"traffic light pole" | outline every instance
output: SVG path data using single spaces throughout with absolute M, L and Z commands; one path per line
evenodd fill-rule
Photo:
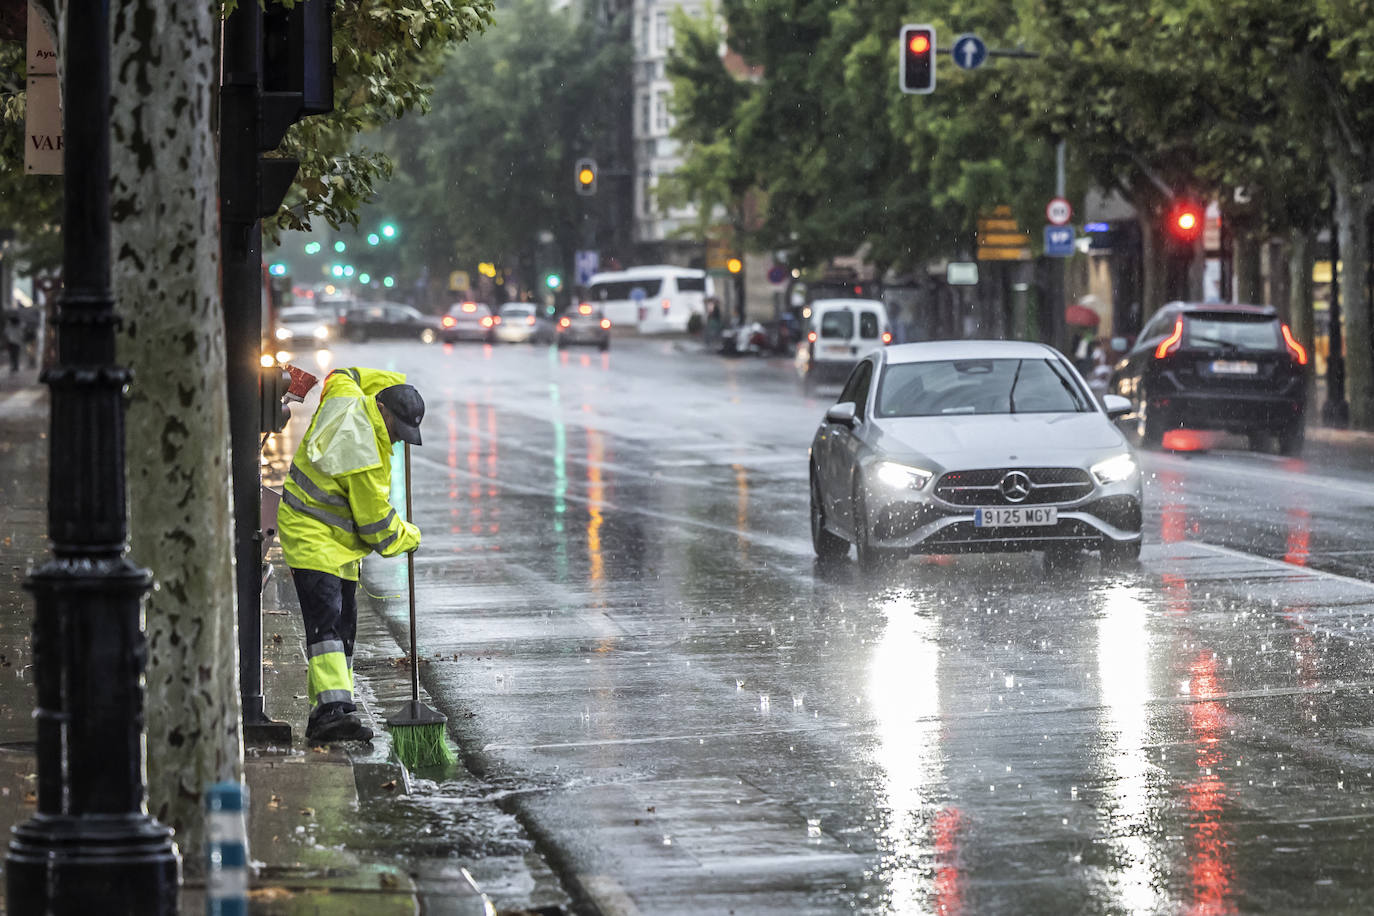
M 260 446 L 259 442 L 262 263 L 261 230 L 258 213 L 263 14 L 258 2 L 241 2 L 224 22 L 222 78 L 220 99 L 222 276 L 226 339 L 232 485 L 235 523 L 234 546 L 240 668 L 240 691 L 246 744 L 290 746 L 291 725 L 269 717 L 264 704 L 262 668 Z
M 58 362 L 43 375 L 51 390 L 48 521 L 53 557 L 25 580 L 34 597 L 33 679 L 36 686 L 37 812 L 14 829 L 6 861 L 7 908 L 10 913 L 95 914 L 170 916 L 176 912 L 180 861 L 169 829 L 146 812 L 143 680 L 148 649 L 142 627 L 142 603 L 152 576 L 129 560 L 125 471 L 124 392 L 130 373 L 116 362 L 116 314 L 111 282 L 110 177 L 110 5 L 107 0 L 69 0 L 66 9 L 64 180 L 64 287 L 58 301 Z

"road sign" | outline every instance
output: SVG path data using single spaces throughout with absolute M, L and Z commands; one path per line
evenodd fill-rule
M 599 252 L 595 250 L 580 250 L 575 252 L 574 261 L 576 280 L 576 285 L 585 286 L 589 285 L 591 278 L 599 269 Z
M 976 34 L 967 33 L 957 37 L 952 45 L 951 52 L 955 65 L 963 69 L 970 70 L 978 68 L 986 61 L 988 54 L 987 46 Z
M 1044 229 L 1044 254 L 1049 257 L 1070 257 L 1074 252 L 1075 248 L 1076 234 L 1073 227 L 1048 225 Z
M 1031 258 L 1029 235 L 1021 230 L 1008 205 L 999 205 L 980 215 L 977 224 L 977 242 L 976 259 L 982 261 L 1025 261 Z
M 781 284 L 786 280 L 787 272 L 785 268 L 779 265 L 774 265 L 768 270 L 767 277 L 768 281 L 772 284 Z
M 1061 197 L 1054 197 L 1048 203 L 1046 209 L 1046 216 L 1049 223 L 1056 226 L 1062 226 L 1068 223 L 1072 217 L 1072 207 L 1068 200 Z
M 450 291 L 465 292 L 470 289 L 470 276 L 466 271 L 456 270 L 450 273 L 449 284 Z

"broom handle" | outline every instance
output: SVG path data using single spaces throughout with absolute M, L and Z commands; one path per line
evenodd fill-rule
M 407 551 L 407 571 L 409 606 L 409 621 L 412 701 L 418 704 L 418 663 L 416 639 L 416 612 L 414 558 L 413 551 Z M 406 522 L 413 524 L 411 473 L 411 445 L 407 442 L 404 449 L 406 516 Z

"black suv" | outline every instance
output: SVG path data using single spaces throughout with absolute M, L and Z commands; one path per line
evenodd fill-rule
M 1132 400 L 1139 435 L 1144 445 L 1159 446 L 1169 430 L 1177 428 L 1220 430 L 1247 434 L 1251 449 L 1263 448 L 1270 436 L 1276 437 L 1280 454 L 1296 455 L 1303 445 L 1308 355 L 1272 307 L 1239 304 L 1168 302 L 1149 320 L 1130 352 L 1114 367 L 1109 390 Z

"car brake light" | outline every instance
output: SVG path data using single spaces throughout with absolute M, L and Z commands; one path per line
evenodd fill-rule
M 483 316 L 481 319 L 481 324 L 483 327 L 490 328 L 493 324 L 493 319 L 489 316 Z
M 442 318 L 442 325 L 445 327 L 452 327 L 456 325 L 456 320 L 452 315 L 447 315 Z
M 493 324 L 500 324 L 502 319 L 499 315 L 497 316 L 492 316 L 491 320 Z
M 814 343 L 817 339 L 817 335 L 814 331 L 808 333 L 808 342 Z
M 559 323 L 560 327 L 565 328 L 569 327 L 571 324 L 571 319 L 567 317 L 563 317 Z
M 592 310 L 591 306 L 586 303 L 582 303 L 578 310 L 580 314 L 585 315 L 590 315 Z
M 609 329 L 611 326 L 611 322 L 607 319 L 603 318 L 600 322 L 601 328 L 605 329 Z
M 535 316 L 528 316 L 526 319 L 526 324 L 531 326 L 535 325 L 536 321 Z
M 671 300 L 664 298 L 666 299 L 661 300 L 661 307 L 664 312 L 670 311 Z
M 889 332 L 884 332 L 882 336 L 882 342 L 886 345 L 891 343 L 892 339 L 892 334 Z
M 472 313 L 476 311 L 476 304 L 472 302 L 465 302 L 462 306 L 463 312 L 468 313 Z
M 1176 320 L 1173 331 L 1156 348 L 1155 355 L 1156 359 L 1162 359 L 1178 349 L 1183 335 L 1183 319 L 1180 315 Z
M 1289 352 L 1300 365 L 1307 365 L 1307 355 L 1304 347 L 1296 341 L 1292 334 L 1290 327 L 1285 322 L 1281 327 L 1282 336 Z

